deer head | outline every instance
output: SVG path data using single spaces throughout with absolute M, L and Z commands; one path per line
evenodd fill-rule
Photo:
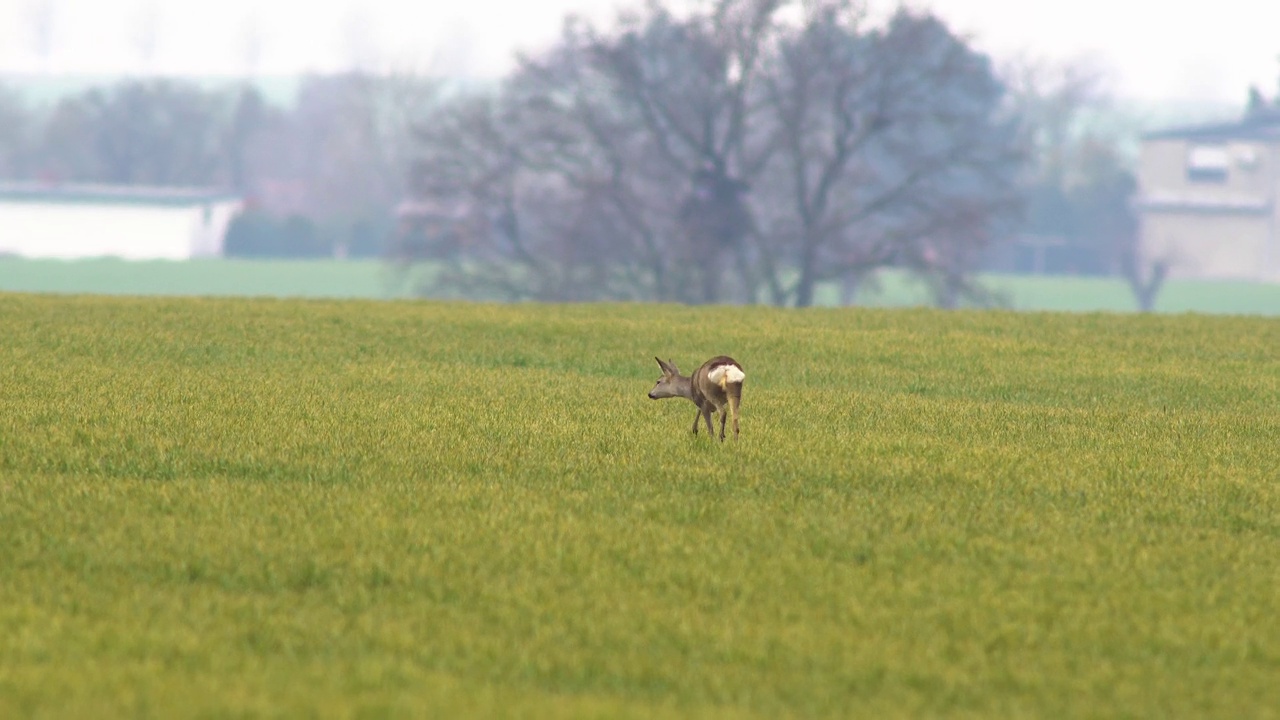
M 688 396 L 689 379 L 681 377 L 676 365 L 670 361 L 665 362 L 655 357 L 662 371 L 662 375 L 648 394 L 649 398 L 654 399 Z

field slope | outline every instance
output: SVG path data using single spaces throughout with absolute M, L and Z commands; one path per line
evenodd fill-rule
M 869 310 L 781 310 L 614 305 L 508 306 L 404 302 L 0 295 L 0 717 L 356 716 L 389 717 L 1280 717 L 1280 353 L 1278 319 Z M 646 399 L 660 353 L 686 369 L 716 353 L 732 353 L 748 371 L 740 443 L 689 436 L 691 404 Z

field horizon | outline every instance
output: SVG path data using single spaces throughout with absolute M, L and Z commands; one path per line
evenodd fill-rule
M 293 260 L 207 259 L 184 261 L 129 261 L 118 259 L 49 260 L 0 257 L 0 292 L 179 297 L 184 296 L 343 299 L 413 299 L 407 277 L 381 260 Z M 1024 311 L 1109 312 L 1130 313 L 1138 310 L 1133 294 L 1120 277 L 981 274 L 978 278 L 983 287 L 1006 303 L 1004 309 Z M 1157 296 L 1155 312 L 1280 316 L 1280 283 L 1171 280 Z M 860 288 L 853 307 L 926 307 L 932 304 L 927 287 L 906 273 L 885 269 Z M 841 306 L 839 287 L 827 282 L 817 288 L 815 306 L 832 307 Z
M 840 717 L 1269 718 L 1280 714 L 1280 623 L 1274 594 L 1280 571 L 1280 355 L 1280 318 L 867 308 L 799 310 L 630 304 L 515 305 L 409 300 L 141 297 L 0 293 L 0 651 L 0 717 L 303 716 L 330 717 Z M 649 401 L 659 354 L 687 370 L 722 352 L 747 371 L 739 442 L 689 435 L 694 407 L 684 400 Z

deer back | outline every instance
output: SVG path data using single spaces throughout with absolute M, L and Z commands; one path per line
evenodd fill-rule
M 718 406 L 723 404 L 727 395 L 728 386 L 741 384 L 745 378 L 745 373 L 739 363 L 727 356 L 717 356 L 707 361 L 694 372 L 692 379 L 692 383 L 697 393 L 713 401 Z

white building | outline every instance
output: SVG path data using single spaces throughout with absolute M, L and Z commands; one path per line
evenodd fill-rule
M 187 188 L 29 183 L 0 183 L 0 255 L 64 259 L 111 257 L 134 260 L 165 259 L 177 260 L 223 256 L 225 231 L 232 220 L 245 205 L 241 197 L 217 190 Z

